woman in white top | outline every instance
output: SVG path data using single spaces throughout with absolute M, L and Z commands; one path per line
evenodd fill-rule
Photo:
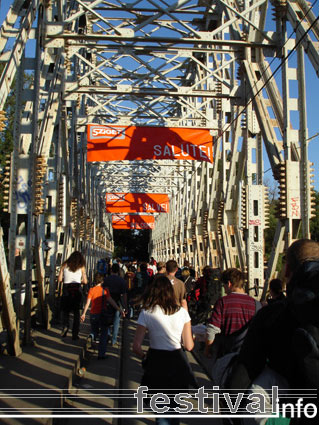
M 191 320 L 187 310 L 177 304 L 173 288 L 171 283 L 166 276 L 159 276 L 150 284 L 142 300 L 142 310 L 138 319 L 138 324 L 133 343 L 133 350 L 143 361 L 144 373 L 141 384 L 155 390 L 163 389 L 166 394 L 173 393 L 172 389 L 187 389 L 189 385 L 193 380 L 193 376 L 181 346 L 181 340 L 186 350 L 191 351 L 194 346 L 191 329 Z M 142 343 L 147 330 L 148 331 L 150 343 L 150 347 L 147 354 L 142 350 Z M 166 423 L 178 424 L 178 419 L 161 418 L 156 420 L 157 424 Z M 173 408 L 173 402 L 169 407 Z
M 85 261 L 83 256 L 79 251 L 75 251 L 71 255 L 62 265 L 58 278 L 59 291 L 62 296 L 61 305 L 63 316 L 63 324 L 62 337 L 66 337 L 69 327 L 69 315 L 72 310 L 73 312 L 73 316 L 72 339 L 77 340 L 79 331 L 80 321 L 80 309 L 82 301 L 81 283 L 87 285 L 87 278 L 85 266 Z

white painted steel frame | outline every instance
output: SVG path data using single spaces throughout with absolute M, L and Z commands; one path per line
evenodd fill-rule
M 0 110 L 4 107 L 14 76 L 17 71 L 16 108 L 10 206 L 11 219 L 9 249 L 11 286 L 26 290 L 25 315 L 28 324 L 31 306 L 31 281 L 38 282 L 38 310 L 43 323 L 49 326 L 56 274 L 61 263 L 76 248 L 85 253 L 89 269 L 92 273 L 98 258 L 112 255 L 113 239 L 110 218 L 105 212 L 104 193 L 113 191 L 166 192 L 171 196 L 170 214 L 158 214 L 150 245 L 150 255 L 164 261 L 173 257 L 181 264 L 188 259 L 199 271 L 206 263 L 219 268 L 240 267 L 246 271 L 249 290 L 254 296 L 265 294 L 267 280 L 274 276 L 279 254 L 299 235 L 309 238 L 309 220 L 311 216 L 311 169 L 307 154 L 307 119 L 305 99 L 304 48 L 318 74 L 318 21 L 309 4 L 303 0 L 289 2 L 274 0 L 271 5 L 265 0 L 234 3 L 229 0 L 203 1 L 181 0 L 169 6 L 161 0 L 125 2 L 119 1 L 15 0 L 0 31 L 0 55 L 6 65 L 0 79 Z M 189 161 L 124 161 L 105 163 L 87 163 L 85 125 L 90 122 L 134 125 L 209 128 L 214 138 L 214 164 Z M 263 183 L 264 150 L 280 189 L 280 217 L 270 259 L 264 270 L 264 230 L 267 225 L 267 191 Z M 275 11 L 276 32 L 266 29 L 266 14 Z M 35 39 L 36 48 L 32 57 L 25 58 L 25 48 L 29 39 Z M 20 248 L 22 263 L 21 271 L 14 268 L 15 248 Z M 22 79 L 23 71 L 33 75 L 32 87 L 24 88 Z M 281 74 L 281 89 L 273 75 L 274 65 L 269 65 L 273 60 Z M 298 100 L 290 94 L 291 82 L 298 82 Z M 300 126 L 292 128 L 291 113 L 298 112 Z M 297 34 L 295 38 L 287 36 L 287 19 Z M 297 49 L 297 64 L 292 66 L 289 54 Z M 24 342 L 30 342 L 30 328 L 26 325 Z M 26 184 L 24 193 L 20 186 L 20 180 Z

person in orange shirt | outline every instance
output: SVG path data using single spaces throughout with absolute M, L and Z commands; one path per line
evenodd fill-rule
M 105 354 L 106 350 L 107 342 L 108 327 L 110 324 L 105 319 L 102 315 L 102 306 L 107 310 L 107 303 L 111 304 L 115 309 L 121 312 L 124 317 L 125 314 L 123 310 L 117 305 L 110 295 L 108 288 L 102 286 L 104 281 L 104 277 L 101 273 L 96 273 L 94 277 L 95 286 L 90 289 L 88 295 L 81 319 L 82 323 L 85 319 L 86 313 L 91 303 L 92 303 L 90 311 L 90 320 L 93 339 L 96 340 L 100 331 L 100 338 L 98 352 L 98 359 L 101 360 L 106 358 Z

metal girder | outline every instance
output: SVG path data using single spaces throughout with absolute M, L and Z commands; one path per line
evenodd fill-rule
M 291 1 L 287 2 L 287 17 L 296 33 L 296 41 L 301 43 L 313 66 L 318 76 L 319 76 L 319 24 L 318 19 L 313 12 L 311 3 L 307 2 L 304 0 L 299 0 L 295 1 Z M 314 37 L 316 41 L 312 41 Z
M 304 237 L 309 237 L 309 220 L 311 216 L 311 170 L 307 152 L 307 119 L 305 103 L 306 79 L 303 60 L 305 51 L 318 75 L 318 22 L 311 5 L 303 0 L 284 2 L 272 0 L 277 31 L 269 31 L 266 16 L 273 11 L 267 1 L 239 2 L 221 0 L 197 2 L 184 0 L 169 4 L 161 0 L 125 2 L 120 0 L 103 1 L 61 0 L 53 2 L 15 0 L 0 30 L 0 60 L 6 64 L 0 78 L 0 110 L 4 108 L 16 71 L 18 76 L 16 88 L 17 100 L 12 161 L 10 242 L 9 247 L 11 285 L 27 282 L 26 315 L 31 305 L 31 280 L 37 279 L 40 295 L 39 306 L 44 322 L 48 322 L 47 295 L 54 296 L 56 269 L 74 248 L 86 253 L 89 270 L 93 274 L 96 258 L 112 254 L 113 249 L 111 220 L 105 211 L 105 193 L 113 191 L 164 192 L 170 195 L 170 214 L 158 214 L 151 239 L 151 255 L 160 260 L 175 258 L 180 262 L 190 260 L 198 270 L 207 264 L 222 268 L 240 267 L 247 272 L 248 289 L 256 296 L 265 295 L 264 276 L 268 280 L 274 276 L 279 254 L 297 237 L 300 227 Z M 190 161 L 127 161 L 92 163 L 86 161 L 86 127 L 87 123 L 145 126 L 185 127 L 210 129 L 214 139 L 214 164 Z M 264 230 L 267 225 L 267 192 L 263 182 L 264 164 L 266 158 L 280 187 L 280 218 L 272 252 L 264 274 Z M 17 248 L 23 260 L 18 274 L 13 265 Z M 25 88 L 22 76 L 25 71 L 32 76 L 32 84 Z M 290 89 L 293 83 L 298 84 L 298 100 Z M 295 38 L 287 38 L 290 23 L 296 34 Z M 26 317 L 26 343 L 30 340 L 28 325 L 30 317 Z M 289 60 L 295 49 L 298 53 L 296 64 Z M 25 54 L 26 48 L 34 48 L 34 55 Z M 300 120 L 292 122 L 292 114 L 297 112 Z M 36 276 L 32 270 L 33 260 L 36 264 Z M 274 76 L 274 69 L 282 74 Z
M 40 4 L 42 4 L 42 0 L 33 0 L 29 2 L 23 2 L 18 0 L 14 2 L 9 11 L 8 16 L 0 30 L 0 53 L 4 52 L 10 38 L 14 38 L 14 46 L 10 48 L 8 58 L 5 58 L 5 66 L 0 78 L 0 110 L 3 110 L 6 99 L 10 91 L 11 85 L 14 79 L 17 68 L 17 64 L 19 64 L 25 48 L 28 38 L 29 40 L 32 29 L 32 23 L 36 16 L 37 10 Z M 18 33 L 16 31 L 12 31 L 14 23 L 19 16 L 22 16 Z
M 222 135 L 218 139 L 219 145 L 215 151 L 215 162 L 211 177 L 207 184 L 212 190 L 208 199 L 212 200 L 209 207 L 208 222 L 209 235 L 207 248 L 205 254 L 212 252 L 209 263 L 223 267 L 240 265 L 244 269 L 246 268 L 249 287 L 255 290 L 255 295 L 260 295 L 264 284 L 264 256 L 263 233 L 267 225 L 267 192 L 263 185 L 263 161 L 261 140 L 264 144 L 275 178 L 279 180 L 282 186 L 281 205 L 283 205 L 284 189 L 288 191 L 282 211 L 283 217 L 287 215 L 285 245 L 279 243 L 282 233 L 276 233 L 275 253 L 271 255 L 268 265 L 267 280 L 275 274 L 273 262 L 277 263 L 278 253 L 290 244 L 297 232 L 296 221 L 301 219 L 304 227 L 304 237 L 309 237 L 309 219 L 311 215 L 311 205 L 309 181 L 309 165 L 303 140 L 307 140 L 304 88 L 304 76 L 301 52 L 298 64 L 300 100 L 298 105 L 289 93 L 288 80 L 297 80 L 297 73 L 291 66 L 286 64 L 288 51 L 283 50 L 281 67 L 288 69 L 283 78 L 285 91 L 280 91 L 262 49 L 246 47 L 238 74 L 242 83 L 246 82 L 246 90 L 235 92 L 246 101 L 238 102 L 234 101 L 226 106 L 226 102 L 220 112 L 220 131 Z M 202 184 L 205 175 L 202 175 L 201 186 L 197 187 L 189 183 L 196 208 L 196 219 L 190 227 L 190 220 L 187 225 L 192 231 L 185 240 L 190 247 L 187 254 L 191 260 L 202 255 L 199 247 L 203 242 L 203 235 L 208 225 L 203 219 Z M 253 25 L 245 18 L 246 39 L 252 42 L 258 42 L 263 35 L 266 9 L 264 2 L 257 14 L 257 7 L 254 12 Z M 300 138 L 297 128 L 293 129 L 289 119 L 292 110 L 300 110 Z M 227 22 L 240 14 L 230 2 L 219 2 L 227 6 Z M 243 36 L 237 20 L 232 23 L 232 36 L 236 38 Z M 292 42 L 287 43 L 283 33 L 278 33 L 278 44 L 294 50 Z M 283 181 L 281 167 L 285 157 L 290 159 L 286 165 L 287 169 L 286 180 Z M 159 240 L 154 246 L 164 247 L 159 241 L 166 236 L 155 230 L 153 236 Z M 298 156 L 299 148 L 299 140 L 303 147 L 303 160 Z M 304 185 L 292 178 L 300 175 L 304 177 Z M 161 229 L 166 228 L 168 219 L 164 217 Z M 260 23 L 259 32 L 254 31 L 258 18 Z M 300 215 L 301 199 L 305 206 L 304 212 Z M 278 15 L 278 21 L 281 28 L 283 16 Z M 190 211 L 185 208 L 183 213 L 189 217 Z M 222 34 L 223 23 L 221 18 L 220 27 L 220 34 Z M 217 255 L 222 262 L 214 261 Z M 161 249 L 161 254 L 168 251 Z M 225 108 L 229 111 L 226 115 Z M 194 257 L 193 251 L 197 251 Z

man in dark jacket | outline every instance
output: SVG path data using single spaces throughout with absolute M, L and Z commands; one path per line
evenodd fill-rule
M 257 315 L 251 324 L 240 352 L 237 366 L 233 370 L 228 388 L 244 389 L 249 388 L 254 380 L 263 372 L 266 365 L 272 370 L 286 379 L 291 389 L 297 390 L 298 394 L 305 393 L 306 389 L 317 389 L 319 382 L 319 244 L 313 240 L 303 239 L 294 242 L 287 250 L 286 259 L 287 297 L 283 300 L 264 307 Z M 293 418 L 289 424 L 311 424 L 316 423 L 316 419 L 307 417 L 303 414 L 301 418 Z M 318 410 L 318 400 L 304 398 L 303 403 L 315 403 Z M 296 402 L 296 391 L 292 402 Z

